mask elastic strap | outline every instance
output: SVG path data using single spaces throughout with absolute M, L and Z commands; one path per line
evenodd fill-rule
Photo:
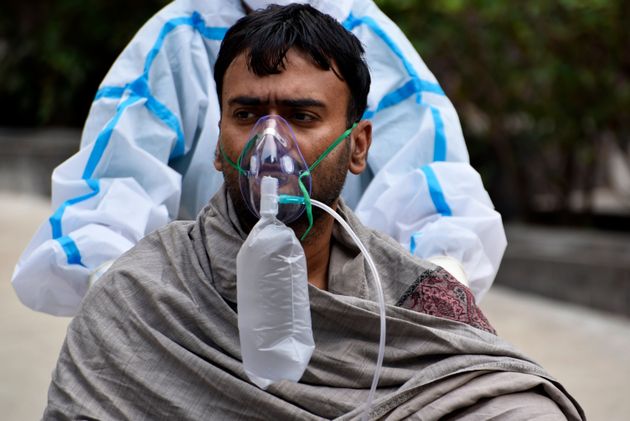
M 307 229 L 303 234 L 300 239 L 302 242 L 312 228 L 313 224 L 312 206 L 310 196 L 302 180 L 302 177 L 310 176 L 310 170 L 305 170 L 307 171 L 302 172 L 298 178 L 298 184 L 303 196 L 303 200 L 305 207 L 306 212 L 309 225 Z
M 309 225 L 307 229 L 299 240 L 303 241 L 311 230 L 313 223 L 312 206 L 310 196 L 301 178 L 311 175 L 310 174 L 330 152 L 349 136 L 353 129 L 357 126 L 358 122 L 355 122 L 354 124 L 337 138 L 331 144 L 307 170 L 301 173 L 298 179 L 299 188 L 302 192 L 304 199 L 304 203 Z
M 231 160 L 227 155 L 224 150 L 220 141 L 219 142 L 219 148 L 222 155 L 225 160 L 229 164 L 242 175 L 246 176 L 247 172 L 241 167 L 242 157 L 247 153 L 254 143 L 256 136 L 253 136 L 248 142 L 245 146 L 236 163 Z
M 341 134 L 338 138 L 334 140 L 331 144 L 319 157 L 309 168 L 309 171 L 313 171 L 328 154 L 334 149 L 344 140 L 349 136 L 353 129 L 357 126 L 358 122 L 355 122 L 351 127 Z

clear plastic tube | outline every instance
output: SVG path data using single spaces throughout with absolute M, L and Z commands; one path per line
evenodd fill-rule
M 379 307 L 380 321 L 380 328 L 379 351 L 372 383 L 364 411 L 361 418 L 363 420 L 367 420 L 373 401 L 375 392 L 381 372 L 384 353 L 386 334 L 386 322 L 385 305 L 383 292 L 380 277 L 373 261 L 367 250 L 356 234 L 347 223 L 338 213 L 328 206 L 316 200 L 311 199 L 311 203 L 329 213 L 346 231 L 350 235 L 361 251 L 367 262 L 374 277 Z

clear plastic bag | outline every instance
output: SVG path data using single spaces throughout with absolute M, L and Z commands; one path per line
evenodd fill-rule
M 303 248 L 292 230 L 276 219 L 275 213 L 262 211 L 264 205 L 261 204 L 261 218 L 252 230 L 237 255 L 237 290 L 238 322 L 243 364 L 248 376 L 253 383 L 264 389 L 272 383 L 284 379 L 296 382 L 301 378 L 314 349 L 309 303 L 307 269 Z M 269 205 L 277 207 L 277 195 L 274 203 Z M 262 201 L 266 201 L 264 192 Z

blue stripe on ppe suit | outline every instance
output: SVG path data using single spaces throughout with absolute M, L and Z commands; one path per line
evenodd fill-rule
M 351 13 L 343 23 L 346 29 L 351 30 L 362 24 L 367 26 L 383 41 L 402 62 L 405 69 L 411 79 L 402 86 L 384 96 L 378 104 L 375 110 L 367 110 L 363 117 L 369 119 L 383 109 L 394 106 L 415 95 L 417 103 L 429 107 L 433 118 L 435 131 L 434 140 L 434 149 L 433 162 L 446 161 L 447 146 L 444 128 L 444 123 L 440 111 L 436 108 L 422 101 L 422 93 L 427 92 L 442 95 L 446 95 L 439 84 L 423 80 L 419 76 L 411 64 L 404 56 L 403 52 L 372 17 L 356 17 Z M 426 177 L 434 206 L 442 216 L 451 216 L 452 212 L 446 201 L 440 184 L 431 167 L 425 166 L 421 168 Z
M 53 238 L 59 242 L 67 257 L 68 264 L 82 264 L 79 249 L 69 236 L 63 236 L 62 227 L 62 218 L 67 207 L 95 196 L 100 192 L 97 180 L 91 178 L 107 147 L 114 128 L 127 107 L 141 99 L 145 99 L 144 105 L 160 120 L 177 134 L 177 140 L 170 157 L 171 159 L 184 155 L 185 151 L 185 144 L 183 132 L 178 118 L 162 103 L 153 96 L 150 90 L 148 79 L 151 66 L 162 46 L 167 35 L 174 29 L 183 25 L 190 26 L 207 39 L 221 41 L 228 29 L 223 27 L 207 27 L 200 13 L 194 12 L 191 16 L 172 19 L 165 23 L 154 45 L 148 54 L 146 59 L 143 73 L 139 78 L 123 87 L 109 86 L 100 88 L 95 96 L 95 101 L 104 98 L 120 99 L 128 92 L 130 96 L 117 107 L 116 114 L 99 134 L 96 140 L 82 176 L 92 191 L 87 194 L 65 201 L 49 219 L 51 225 Z
M 183 25 L 191 26 L 206 38 L 213 40 L 222 40 L 228 28 L 206 27 L 202 17 L 196 12 L 190 16 L 172 19 L 164 24 L 156 41 L 147 56 L 143 73 L 139 78 L 123 87 L 110 86 L 102 87 L 97 93 L 95 99 L 107 98 L 118 99 L 129 93 L 134 100 L 123 102 L 111 122 L 99 135 L 82 177 L 87 181 L 91 177 L 106 148 L 115 125 L 127 106 L 142 98 L 146 99 L 144 106 L 177 134 L 177 141 L 171 154 L 171 159 L 185 154 L 185 144 L 179 120 L 169 109 L 151 94 L 148 79 L 150 68 L 162 47 L 166 36 L 176 28 Z M 422 93 L 426 92 L 445 95 L 439 84 L 421 79 L 412 65 L 404 56 L 401 50 L 373 18 L 367 17 L 358 18 L 350 14 L 343 24 L 349 31 L 362 24 L 367 25 L 391 50 L 402 62 L 411 79 L 401 87 L 384 96 L 375 109 L 366 111 L 365 118 L 371 118 L 381 110 L 395 105 L 415 95 L 417 103 L 428 106 L 431 110 L 435 128 L 434 149 L 434 161 L 444 161 L 446 157 L 446 139 L 444 133 L 444 125 L 439 110 L 422 101 Z M 93 189 L 92 193 L 67 201 L 56 211 L 51 220 L 55 240 L 62 237 L 61 220 L 66 207 L 92 197 L 98 193 L 98 189 Z M 437 195 L 431 195 L 437 210 L 443 207 L 434 201 L 441 196 L 446 207 L 440 184 L 435 177 L 432 191 L 437 191 Z M 79 250 L 75 247 L 63 247 L 68 257 L 68 263 L 80 261 L 76 256 Z M 68 250 L 75 250 L 69 254 Z

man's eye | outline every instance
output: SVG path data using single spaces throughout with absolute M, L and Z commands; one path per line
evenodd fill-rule
M 252 120 L 256 118 L 256 114 L 250 111 L 240 110 L 242 111 L 235 111 L 234 116 L 237 120 L 246 121 Z
M 301 123 L 306 123 L 311 122 L 315 120 L 315 118 L 312 114 L 298 112 L 293 114 L 292 115 L 291 119 L 296 122 Z

